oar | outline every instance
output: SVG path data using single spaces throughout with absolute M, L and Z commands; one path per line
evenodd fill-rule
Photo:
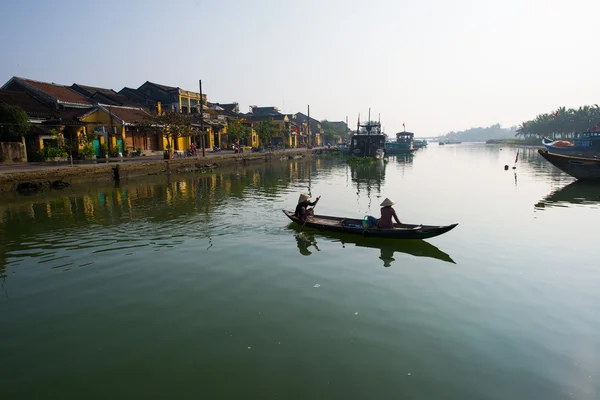
M 302 225 L 300 232 L 302 232 L 306 223 L 308 219 L 308 214 L 305 218 L 304 223 Z M 311 210 L 313 210 L 313 213 L 317 205 L 319 200 L 320 200 L 320 196 L 319 196 L 316 201 L 315 204 Z M 307 209 L 306 211 L 308 211 Z

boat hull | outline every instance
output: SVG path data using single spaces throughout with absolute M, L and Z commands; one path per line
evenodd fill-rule
M 538 153 L 550 163 L 562 171 L 580 180 L 587 180 L 600 181 L 600 159 L 596 158 L 570 156 L 562 154 L 556 154 L 544 149 L 538 149 Z
M 393 229 L 367 228 L 363 227 L 362 220 L 358 219 L 336 217 L 330 216 L 316 215 L 308 218 L 305 223 L 301 222 L 295 216 L 293 211 L 282 210 L 285 215 L 291 220 L 305 227 L 318 229 L 324 231 L 346 233 L 361 235 L 367 237 L 371 237 L 395 239 L 425 239 L 441 235 L 455 228 L 459 224 L 453 224 L 444 226 L 422 225 L 406 224 L 396 225 Z
M 416 150 L 410 145 L 412 144 L 402 143 L 386 143 L 385 148 L 385 154 L 406 154 L 414 152 Z

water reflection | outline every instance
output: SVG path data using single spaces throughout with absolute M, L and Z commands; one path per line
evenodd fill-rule
M 58 268 L 62 270 L 88 265 L 90 261 L 81 256 L 77 263 L 71 264 L 72 259 L 60 261 L 64 254 L 83 253 L 94 262 L 96 253 L 126 251 L 129 255 L 135 248 L 148 247 L 157 251 L 176 245 L 188 238 L 201 239 L 210 248 L 215 237 L 243 233 L 265 223 L 267 216 L 259 216 L 254 202 L 279 202 L 281 193 L 288 190 L 292 182 L 310 181 L 310 176 L 320 177 L 340 162 L 338 161 L 324 162 L 320 160 L 291 160 L 291 161 L 225 168 L 209 174 L 174 174 L 166 176 L 156 176 L 123 182 L 119 185 L 100 182 L 59 191 L 49 191 L 27 196 L 4 196 L 0 201 L 0 280 L 8 276 L 7 268 L 21 265 L 31 258 L 48 263 L 48 269 Z
M 359 235 L 354 235 L 329 232 L 301 231 L 297 224 L 291 223 L 287 228 L 296 231 L 295 236 L 300 254 L 307 256 L 311 255 L 314 251 L 321 251 L 318 246 L 317 239 L 323 239 L 323 242 L 340 243 L 344 249 L 347 244 L 352 244 L 357 247 L 379 249 L 380 253 L 378 258 L 383 261 L 383 267 L 390 267 L 395 260 L 394 253 L 403 253 L 418 257 L 428 257 L 455 264 L 454 260 L 447 254 L 435 246 L 423 240 L 398 240 L 386 239 L 363 237 Z
M 376 162 L 368 164 L 350 164 L 350 173 L 352 181 L 356 187 L 356 194 L 359 198 L 361 194 L 361 190 L 366 190 L 366 193 L 369 200 L 369 208 L 371 205 L 371 194 L 374 189 L 378 197 L 380 196 L 382 187 L 385 180 L 385 173 L 387 162 L 380 160 L 376 161 Z
M 586 205 L 597 206 L 600 202 L 600 184 L 580 181 L 575 181 L 562 188 L 554 191 L 538 202 L 534 207 L 538 209 L 543 209 L 547 207 L 568 207 L 574 205 Z
M 391 155 L 387 158 L 390 162 L 393 161 L 398 164 L 400 164 L 409 165 L 413 163 L 414 155 L 413 153 L 408 153 L 404 154 L 399 154 Z

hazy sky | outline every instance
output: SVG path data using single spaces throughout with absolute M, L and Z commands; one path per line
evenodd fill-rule
M 250 105 L 277 106 L 287 113 L 305 111 L 309 103 L 312 116 L 319 119 L 344 120 L 348 115 L 350 126 L 355 126 L 358 112 L 366 118 L 369 107 L 376 119 L 378 112 L 387 133 L 402 131 L 402 122 L 418 136 L 431 136 L 499 122 L 506 127 L 561 106 L 573 107 L 600 102 L 600 27 L 600 0 L 475 0 L 375 0 L 363 1 L 327 0 L 268 1 L 198 0 L 157 1 L 153 0 L 88 1 L 76 0 L 25 0 L 3 2 L 0 14 L 0 86 L 13 76 L 66 84 L 78 83 L 120 90 L 124 86 L 137 87 L 147 80 L 197 92 L 200 78 L 210 102 L 238 102 L 244 112 Z

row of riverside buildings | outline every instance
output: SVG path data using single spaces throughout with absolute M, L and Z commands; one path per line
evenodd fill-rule
M 168 143 L 163 135 L 148 127 L 148 122 L 151 118 L 167 110 L 187 114 L 195 121 L 202 124 L 205 135 L 204 145 L 206 149 L 231 147 L 232 143 L 227 133 L 227 122 L 238 119 L 249 128 L 250 135 L 241 142 L 242 146 L 255 147 L 271 145 L 291 148 L 309 145 L 320 147 L 324 133 L 320 122 L 300 112 L 289 114 L 281 113 L 277 107 L 265 107 L 251 106 L 248 113 L 240 112 L 238 103 L 214 103 L 207 101 L 207 95 L 147 81 L 136 89 L 125 87 L 117 92 L 111 89 L 93 87 L 76 83 L 69 86 L 12 76 L 0 89 L 0 102 L 21 107 L 27 114 L 32 127 L 24 139 L 28 160 L 35 160 L 41 149 L 56 142 L 56 133 L 69 139 L 92 136 L 95 154 L 100 157 L 102 147 L 108 147 L 110 155 L 122 150 L 126 154 L 141 150 L 144 155 L 161 154 L 168 148 Z M 274 122 L 277 133 L 269 143 L 262 143 L 255 129 L 257 124 L 269 118 Z M 202 142 L 199 135 L 177 138 L 173 144 L 175 150 L 187 150 L 193 142 L 200 149 Z M 77 150 L 72 156 L 78 157 Z

